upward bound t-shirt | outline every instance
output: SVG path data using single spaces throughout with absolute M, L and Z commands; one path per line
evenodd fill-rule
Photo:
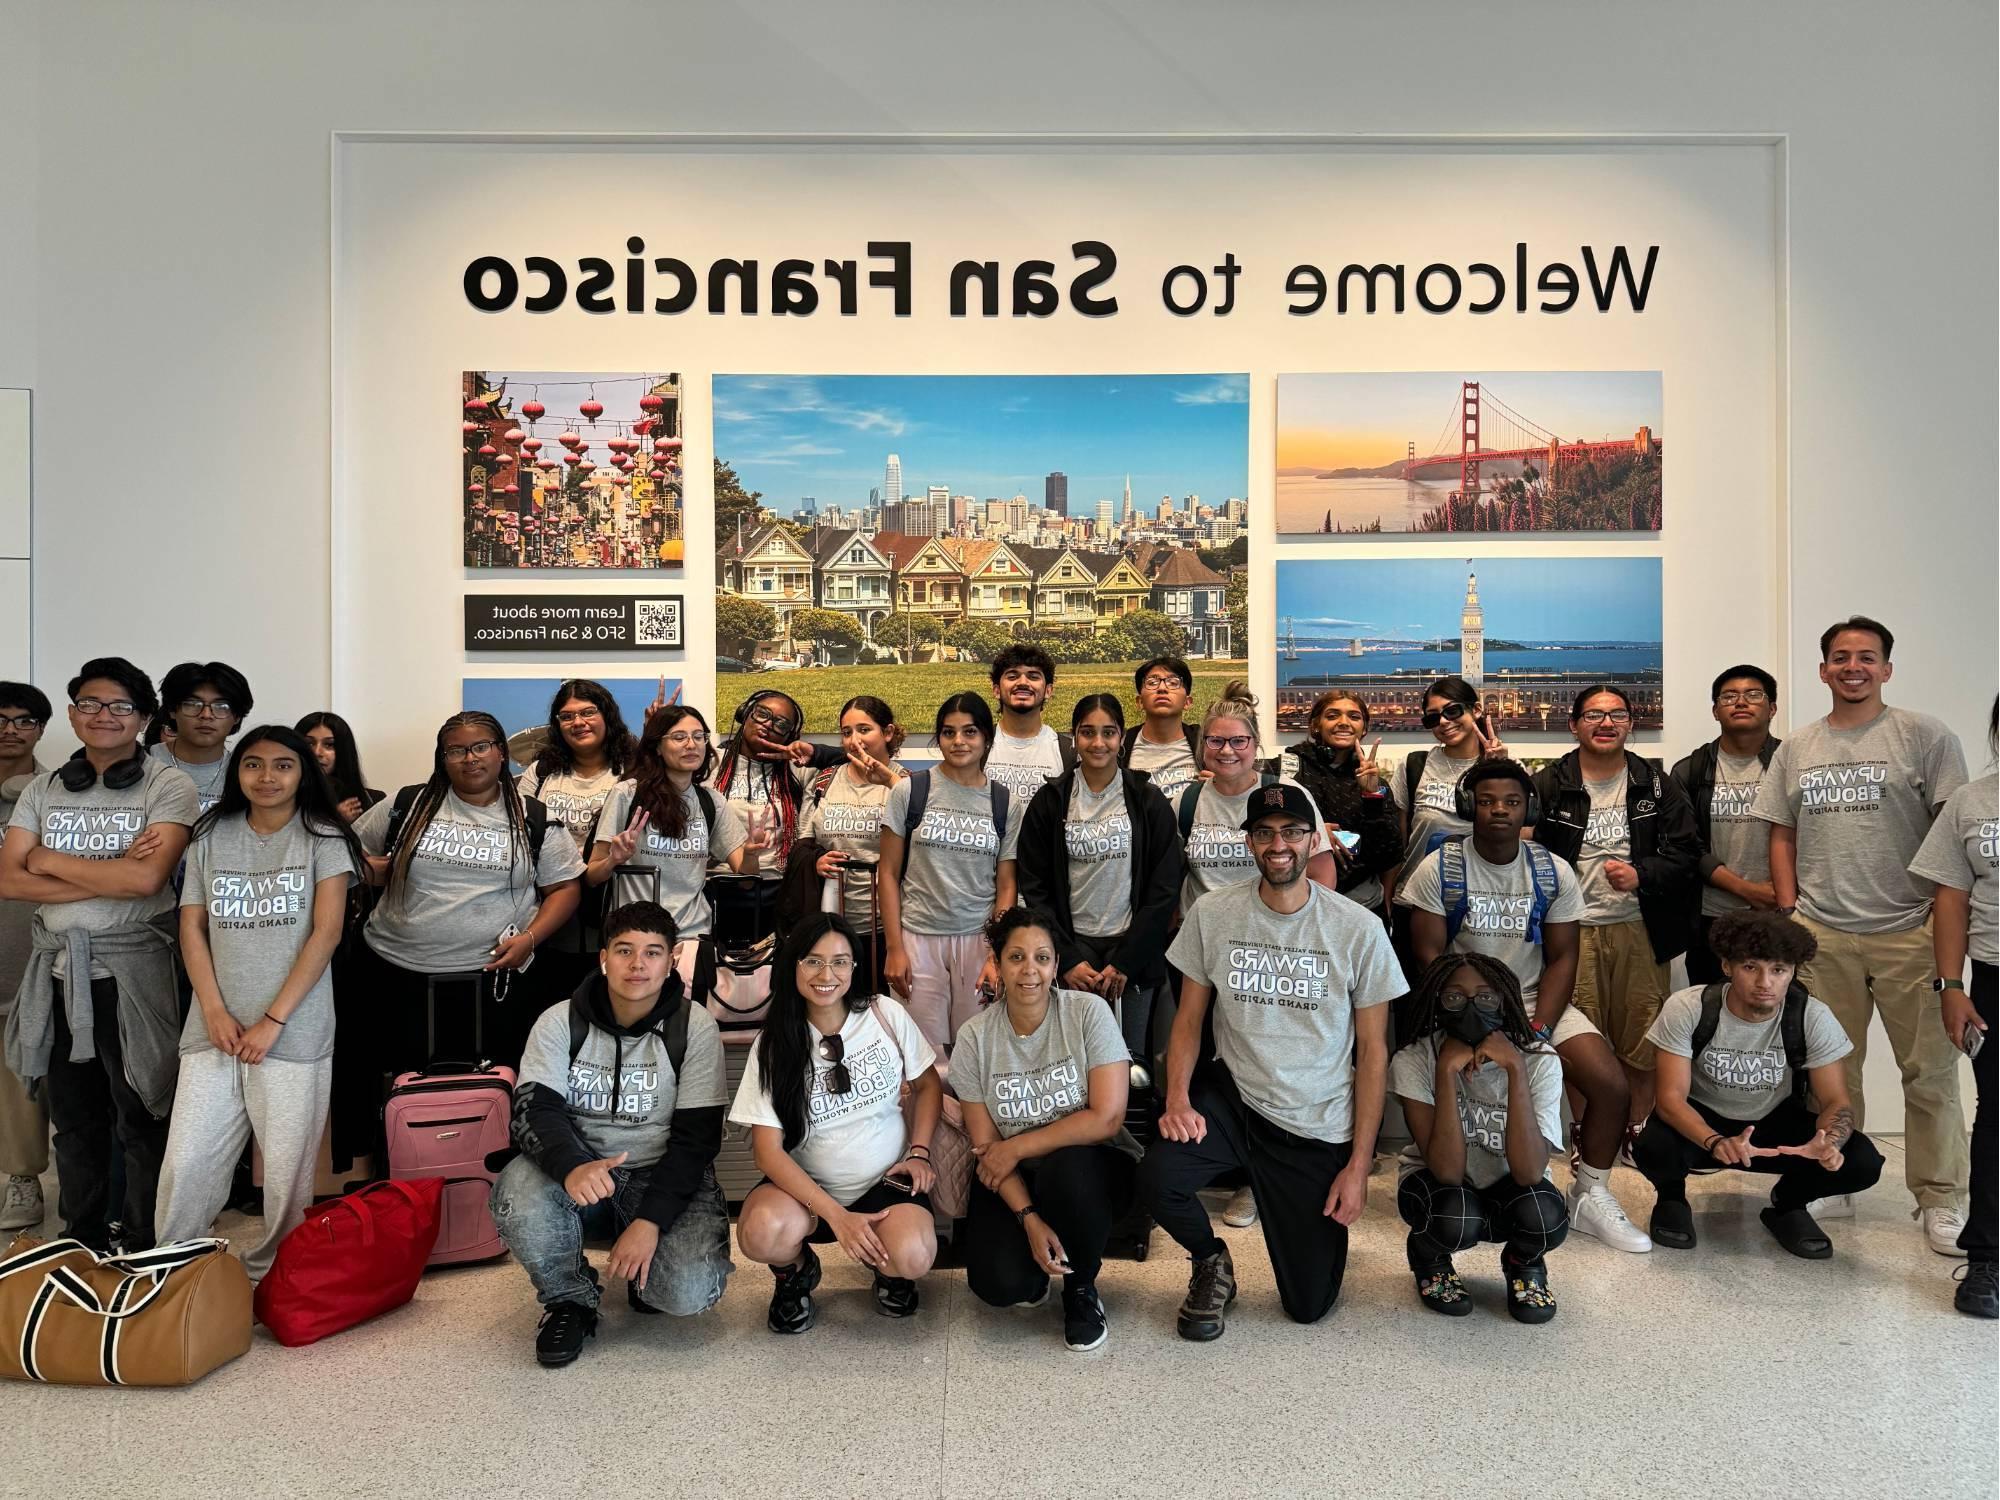
M 985 1107 L 1000 1137 L 1007 1138 L 1054 1123 L 1087 1107 L 1090 1071 L 1113 1063 L 1129 1067 L 1130 1055 L 1110 1004 L 1094 994 L 1055 989 L 1039 1027 L 1026 1037 L 1016 1033 L 1005 1004 L 990 1005 L 960 1026 L 951 1056 L 951 1085 L 958 1099 Z M 1136 1141 L 1122 1125 L 1109 1144 L 1137 1159 L 1142 1153 Z
M 556 771 L 544 777 L 532 768 L 519 779 L 518 786 L 523 796 L 533 797 L 543 803 L 552 822 L 561 824 L 569 833 L 580 852 L 589 840 L 605 800 L 621 778 L 608 767 L 593 776 L 585 777 L 569 771 Z
M 1387 779 L 1391 797 L 1406 815 L 1409 832 L 1402 865 L 1397 880 L 1407 880 L 1421 860 L 1446 836 L 1470 834 L 1472 824 L 1456 816 L 1454 799 L 1458 781 L 1476 762 L 1477 758 L 1456 759 L 1437 747 L 1428 750 L 1413 796 L 1407 784 L 1407 772 L 1402 764 Z
M 1142 732 L 1133 743 L 1130 759 L 1130 770 L 1146 774 L 1152 786 L 1161 792 L 1171 804 L 1176 801 L 1182 788 L 1195 778 L 1198 769 L 1184 737 L 1177 734 L 1172 743 L 1164 745 L 1152 743 Z
M 1092 792 L 1081 774 L 1076 775 L 1063 832 L 1068 863 L 1073 923 L 1076 932 L 1088 936 L 1122 935 L 1131 925 L 1133 827 L 1125 796 L 1122 776 L 1115 776 L 1103 792 Z
M 1299 1136 L 1335 1143 L 1350 1141 L 1353 1131 L 1354 1011 L 1394 1000 L 1408 989 L 1379 917 L 1309 881 L 1307 903 L 1293 914 L 1279 914 L 1266 905 L 1255 882 L 1215 890 L 1190 907 L 1167 957 L 1183 975 L 1212 989 L 1216 1046 L 1244 1101 L 1267 1119 Z
M 1509 1175 L 1506 1153 L 1506 1137 L 1510 1111 L 1510 1088 L 1507 1070 L 1484 1063 L 1461 1074 L 1456 1089 L 1459 1124 L 1466 1143 L 1464 1181 L 1473 1188 L 1486 1188 Z M 1552 1050 L 1537 1050 L 1526 1053 L 1527 1080 L 1538 1130 L 1552 1154 L 1563 1151 L 1561 1123 L 1562 1071 L 1560 1060 Z M 1398 1050 L 1391 1059 L 1388 1088 L 1398 1099 L 1435 1106 L 1437 1058 L 1443 1038 L 1433 1033 Z M 1413 1143 L 1400 1155 L 1398 1181 L 1426 1165 L 1423 1152 Z
M 1468 838 L 1464 843 L 1466 874 L 1466 909 L 1460 927 L 1448 946 L 1451 952 L 1485 954 L 1504 962 L 1519 980 L 1527 1009 L 1532 1013 L 1544 964 L 1543 945 L 1526 941 L 1535 892 L 1531 855 L 1524 844 L 1509 865 L 1493 865 L 1482 858 Z M 1397 892 L 1396 902 L 1445 916 L 1442 884 L 1442 849 L 1426 857 Z M 1552 858 L 1557 893 L 1543 919 L 1544 923 L 1581 922 L 1585 908 L 1577 878 L 1566 860 Z
M 1996 892 L 1996 868 L 2000 860 L 2000 777 L 1991 774 L 1952 792 L 1909 868 L 1913 875 L 1969 894 L 1969 956 L 1984 963 L 2000 963 L 2000 892 Z
M 1834 729 L 1824 718 L 1806 726 L 1780 744 L 1752 810 L 1761 821 L 1796 829 L 1798 910 L 1810 919 L 1840 931 L 1861 934 L 1905 931 L 1922 923 L 1931 897 L 1907 869 L 1931 827 L 1933 810 L 1967 779 L 1958 739 L 1937 719 L 1892 706 L 1858 729 Z
M 54 771 L 34 777 L 17 802 L 9 826 L 29 830 L 48 849 L 88 860 L 119 859 L 149 824 L 192 826 L 200 812 L 195 784 L 183 773 L 148 757 L 140 781 L 122 789 L 107 788 L 101 780 L 81 792 L 69 792 Z M 155 920 L 175 909 L 176 898 L 170 883 L 151 895 L 136 898 L 99 896 L 73 902 L 47 903 L 37 909 L 49 933 L 59 935 L 75 930 L 103 931 Z M 67 978 L 67 952 L 58 949 L 54 971 L 56 978 Z M 92 978 L 110 978 L 110 970 L 94 960 Z
M 1229 886 L 1260 879 L 1242 826 L 1252 793 L 1259 788 L 1258 781 L 1234 796 L 1222 794 L 1211 781 L 1200 788 L 1186 845 L 1186 871 L 1182 895 L 1182 911 L 1187 912 L 1203 894 Z M 1331 848 L 1318 807 L 1308 795 L 1307 801 L 1312 807 L 1313 837 L 1305 855 L 1308 859 Z M 1296 786 L 1289 778 L 1279 777 L 1280 784 Z M 1178 800 L 1174 806 L 1177 817 L 1180 811 Z
M 818 1032 L 807 1025 L 813 1074 L 807 1097 L 807 1124 L 804 1138 L 789 1156 L 833 1200 L 848 1207 L 877 1182 L 905 1155 L 907 1132 L 900 1101 L 901 1084 L 917 1079 L 936 1062 L 936 1054 L 902 1004 L 884 996 L 867 1009 L 851 1013 L 841 1027 L 843 1057 L 852 1085 L 848 1093 L 836 1094 L 828 1087 L 832 1064 L 820 1053 Z M 761 1073 L 759 1047 L 753 1046 L 728 1118 L 748 1126 L 783 1127 Z M 895 1033 L 891 1036 L 877 1019 L 877 1009 Z
M 1724 999 L 1715 1034 L 1700 1058 L 1691 1063 L 1688 1099 L 1732 1120 L 1760 1120 L 1791 1095 L 1792 1077 L 1782 1042 L 1782 1005 L 1767 1022 L 1755 1023 L 1738 1018 Z M 1677 992 L 1666 1001 L 1646 1037 L 1662 1052 L 1688 1058 L 1701 1012 L 1704 987 L 1694 986 Z M 1838 1061 L 1852 1051 L 1852 1044 L 1831 1011 L 1816 998 L 1808 998 L 1804 1018 L 1807 1071 Z
M 520 1084 L 538 1084 L 562 1096 L 584 1142 L 600 1159 L 628 1151 L 627 1167 L 641 1170 L 657 1164 L 665 1154 L 677 1109 L 720 1108 L 725 1102 L 725 1073 L 718 1028 L 705 1009 L 697 1005 L 689 1013 L 686 1051 L 677 1077 L 662 1036 L 654 1029 L 634 1038 L 593 1024 L 574 1060 L 570 1058 L 570 1004 L 566 1001 L 547 1008 L 534 1024 L 524 1049 L 518 1076 Z
M 909 860 L 901 882 L 901 919 L 904 929 L 930 936 L 961 935 L 981 931 L 991 915 L 996 894 L 998 863 L 1015 858 L 1019 826 L 1026 804 L 1010 794 L 1003 828 L 996 828 L 992 814 L 992 794 L 988 782 L 966 788 L 935 769 L 930 772 L 927 798 L 920 827 L 911 835 L 907 828 L 912 778 L 901 780 L 890 790 L 880 828 L 909 839 Z
M 1718 751 L 1710 816 L 1709 850 L 1736 876 L 1752 883 L 1769 881 L 1769 825 L 1756 817 L 1753 810 L 1765 770 L 1757 754 L 1740 757 Z M 1748 909 L 1749 903 L 1735 894 L 1705 882 L 1702 893 L 1701 913 L 1709 918 Z
M 1043 784 L 1061 774 L 1063 767 L 1059 740 L 1055 730 L 1045 724 L 1034 736 L 1018 737 L 1000 729 L 995 735 L 985 766 L 986 773 L 1008 787 L 1016 804 L 1024 809 Z
M 540 903 L 539 888 L 579 878 L 584 867 L 577 846 L 553 824 L 546 830 L 538 864 L 528 869 L 524 852 L 514 848 L 503 802 L 472 807 L 449 790 L 422 834 L 407 820 L 399 836 L 418 839 L 403 881 L 377 904 L 365 928 L 367 942 L 383 958 L 409 971 L 434 974 L 477 970 L 489 962 L 500 933 L 510 925 L 525 929 Z M 372 856 L 384 855 L 393 802 L 387 798 L 367 811 L 353 828 L 365 851 Z
M 639 900 L 655 901 L 669 911 L 682 938 L 708 933 L 713 913 L 705 894 L 710 860 L 724 861 L 746 842 L 746 832 L 733 806 L 715 794 L 716 823 L 713 849 L 699 796 L 691 785 L 681 793 L 685 831 L 678 838 L 668 835 L 650 818 L 622 872 L 613 876 L 612 907 Z M 600 817 L 600 838 L 616 837 L 632 823 L 636 783 L 620 782 L 606 797 Z
M 1621 891 L 1612 886 L 1604 866 L 1612 859 L 1629 862 L 1628 775 L 1622 767 L 1613 777 L 1603 780 L 1584 779 L 1583 785 L 1590 799 L 1590 809 L 1576 868 L 1585 906 L 1584 922 L 1593 927 L 1640 920 L 1637 890 Z
M 180 905 L 204 909 L 207 941 L 220 994 L 230 1016 L 245 1028 L 257 1023 L 276 998 L 312 931 L 314 905 L 319 882 L 336 878 L 344 891 L 356 872 L 344 839 L 310 832 L 296 813 L 289 823 L 267 839 L 253 832 L 245 816 L 233 815 L 220 820 L 189 847 Z M 267 1056 L 281 1061 L 312 1062 L 332 1054 L 335 1024 L 330 963 L 286 1021 Z M 190 1007 L 179 1048 L 183 1055 L 214 1050 L 199 1004 Z
M 178 770 L 187 775 L 196 787 L 200 811 L 205 812 L 220 802 L 226 781 L 230 755 L 225 753 L 214 761 L 205 763 L 189 762 L 177 756 L 169 745 L 162 743 L 151 746 L 148 753 L 150 758 L 166 768 Z
M 801 826 L 801 836 L 815 840 L 825 848 L 849 856 L 840 876 L 840 912 L 862 933 L 872 932 L 878 924 L 875 914 L 874 894 L 881 822 L 892 787 L 855 779 L 848 766 L 838 767 L 823 795 L 813 798 Z

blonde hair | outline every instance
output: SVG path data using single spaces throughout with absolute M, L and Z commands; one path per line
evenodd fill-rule
M 1221 718 L 1237 719 L 1248 725 L 1253 738 L 1261 742 L 1257 700 L 1246 681 L 1239 679 L 1233 679 L 1225 683 L 1218 698 L 1207 708 L 1203 720 L 1204 733 L 1213 722 Z

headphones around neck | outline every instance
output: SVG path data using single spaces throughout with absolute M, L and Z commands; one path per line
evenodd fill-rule
M 100 775 L 80 748 L 58 768 L 56 775 L 65 789 L 73 793 L 86 791 L 98 783 Z M 128 758 L 112 765 L 103 773 L 102 782 L 108 790 L 125 790 L 139 783 L 145 776 L 147 753 L 141 748 Z
M 789 694 L 777 689 L 764 689 L 753 693 L 741 703 L 735 712 L 733 722 L 739 733 L 744 727 L 750 713 L 760 702 L 775 698 L 784 700 L 793 710 L 793 730 L 783 737 L 771 736 L 776 743 L 788 745 L 797 740 L 804 728 L 803 708 Z
M 1454 784 L 1454 813 L 1459 820 L 1469 823 L 1475 820 L 1474 787 L 1476 781 L 1504 779 L 1489 768 L 1484 775 L 1475 775 L 1484 767 L 1490 767 L 1493 762 L 1477 762 Z M 1503 778 L 1523 786 L 1526 798 L 1524 813 L 1524 826 L 1533 826 L 1540 821 L 1542 811 L 1537 794 L 1524 768 L 1514 765 Z M 1520 777 L 1513 774 L 1519 769 Z

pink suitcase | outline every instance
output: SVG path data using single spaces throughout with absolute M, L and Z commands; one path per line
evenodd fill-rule
M 443 1178 L 438 1239 L 427 1263 L 432 1266 L 494 1259 L 507 1252 L 488 1209 L 494 1173 L 487 1168 L 488 1155 L 509 1147 L 512 1098 L 516 1075 L 511 1068 L 483 1066 L 470 1069 L 463 1063 L 440 1063 L 420 1072 L 403 1073 L 396 1078 L 387 1103 L 384 1118 L 391 1179 Z

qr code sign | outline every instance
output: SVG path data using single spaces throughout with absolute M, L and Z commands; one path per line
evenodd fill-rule
M 645 600 L 635 600 L 634 644 L 638 646 L 678 647 L 682 640 L 681 603 L 676 599 Z

